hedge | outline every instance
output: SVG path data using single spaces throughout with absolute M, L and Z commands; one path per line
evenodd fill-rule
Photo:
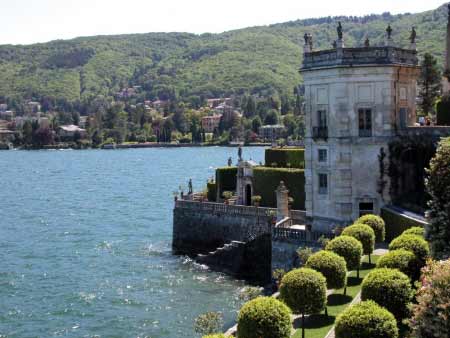
M 345 228 L 342 233 L 342 235 L 349 236 L 353 237 L 360 241 L 363 246 L 363 252 L 365 255 L 369 255 L 373 252 L 375 243 L 375 233 L 372 228 L 367 225 L 363 224 L 355 224 Z
M 217 200 L 217 184 L 214 182 L 208 182 L 207 185 L 207 195 L 208 201 L 212 202 L 216 202 Z
M 425 229 L 422 227 L 413 227 L 409 229 L 404 231 L 402 234 L 403 235 L 416 235 L 422 237 L 424 237 L 425 233 Z
M 361 290 L 361 300 L 372 300 L 392 313 L 399 322 L 410 315 L 409 307 L 413 297 L 413 291 L 411 286 L 411 282 L 407 275 L 396 269 L 380 268 L 372 271 L 363 279 Z
M 326 279 L 320 272 L 307 268 L 300 268 L 288 272 L 282 279 L 279 290 L 280 292 L 280 299 L 291 308 L 292 311 L 297 314 L 315 314 L 320 312 L 325 309 L 327 301 L 326 290 Z
M 422 237 L 415 235 L 411 235 L 405 234 L 407 235 L 402 235 L 398 237 L 391 242 L 389 246 L 389 250 L 393 250 L 402 249 L 408 250 L 414 253 L 422 265 L 423 266 L 425 264 L 426 260 L 430 253 L 428 241 L 427 243 Z
M 363 249 L 362 244 L 358 240 L 353 237 L 349 236 L 342 235 L 337 237 L 332 240 L 326 245 L 325 249 L 333 252 L 345 259 L 348 270 L 354 270 L 359 269 L 361 262 L 361 258 L 363 253 Z
M 304 169 L 305 165 L 305 149 L 301 148 L 270 148 L 265 150 L 265 165 L 271 167 L 273 163 L 276 163 L 278 168 L 288 168 L 288 163 L 290 166 L 292 168 Z
M 216 179 L 217 189 L 220 197 L 221 197 L 224 191 L 236 191 L 237 183 L 237 167 L 222 167 L 216 169 Z
M 337 317 L 335 328 L 335 338 L 398 338 L 399 334 L 397 324 L 394 316 L 387 310 L 372 301 L 366 301 L 349 307 Z
M 450 124 L 450 96 L 446 95 L 436 103 L 436 111 L 437 125 L 444 126 L 449 126 Z
M 286 305 L 272 297 L 259 297 L 246 303 L 239 312 L 238 317 L 238 322 L 237 333 L 239 338 L 289 338 L 291 335 L 291 325 L 290 310 Z
M 381 208 L 381 216 L 385 222 L 386 228 L 386 242 L 390 242 L 395 238 L 399 236 L 406 230 L 413 227 L 423 227 L 426 223 L 406 216 L 398 213 L 390 209 L 386 208 Z
M 289 191 L 289 196 L 294 198 L 293 209 L 298 210 L 305 210 L 305 181 L 304 170 L 300 169 L 273 168 L 265 167 L 258 167 L 253 169 L 254 191 L 254 195 L 259 195 L 262 197 L 261 206 L 276 208 L 276 195 L 275 191 L 279 185 L 282 180 Z
M 385 223 L 383 219 L 379 216 L 371 214 L 367 214 L 362 216 L 354 222 L 356 223 L 365 224 L 369 226 L 374 230 L 376 238 L 376 242 L 379 243 L 384 242 L 385 238 Z
M 323 250 L 316 253 L 309 257 L 307 261 L 305 266 L 312 269 L 317 271 L 323 274 L 326 279 L 327 287 L 329 289 L 340 289 L 345 287 L 347 282 L 347 273 L 346 262 L 344 258 L 330 251 Z
M 403 249 L 396 250 L 390 251 L 378 259 L 376 266 L 378 268 L 386 268 L 397 269 L 405 274 L 409 277 L 414 281 L 418 280 L 420 276 L 421 266 L 413 252 Z

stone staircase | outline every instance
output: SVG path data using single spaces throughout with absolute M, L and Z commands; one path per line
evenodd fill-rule
M 237 272 L 240 266 L 240 262 L 244 253 L 246 243 L 238 241 L 233 241 L 206 254 L 200 254 L 195 258 L 198 263 L 207 265 L 214 270 L 216 270 L 233 273 Z

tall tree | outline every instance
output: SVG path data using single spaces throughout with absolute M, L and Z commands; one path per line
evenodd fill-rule
M 428 114 L 432 112 L 436 100 L 440 93 L 441 85 L 441 75 L 439 69 L 437 65 L 437 61 L 430 53 L 426 53 L 421 63 L 421 72 L 419 80 L 420 89 L 419 96 L 421 97 L 422 101 L 420 105 L 424 113 Z

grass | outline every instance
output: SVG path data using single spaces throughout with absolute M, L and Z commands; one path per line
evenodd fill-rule
M 363 279 L 370 271 L 374 269 L 379 256 L 372 255 L 372 264 L 368 264 L 368 256 L 364 257 L 362 266 L 360 270 L 360 277 L 358 280 L 356 271 L 352 271 L 349 275 L 348 280 L 347 295 L 343 294 L 343 289 L 339 290 L 335 290 L 332 294 L 328 296 L 328 317 L 324 314 L 310 315 L 305 321 L 305 338 L 324 338 L 333 326 L 336 318 L 352 301 L 354 297 L 358 294 L 361 289 L 361 284 Z M 294 322 L 294 328 L 297 329 L 293 337 L 296 338 L 301 338 L 301 318 Z

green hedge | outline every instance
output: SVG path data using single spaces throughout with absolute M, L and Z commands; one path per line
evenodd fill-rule
M 413 227 L 423 227 L 425 223 L 409 218 L 394 211 L 386 208 L 381 208 L 381 216 L 385 222 L 386 228 L 386 242 L 390 242 L 395 238 L 401 235 L 404 231 Z
M 217 188 L 219 192 L 219 196 L 222 196 L 223 192 L 226 191 L 236 191 L 237 181 L 237 167 L 222 167 L 216 169 L 216 180 Z
M 440 100 L 436 103 L 436 112 L 437 124 L 443 126 L 449 126 L 450 124 L 450 97 L 447 95 Z
M 217 184 L 214 182 L 208 182 L 207 185 L 207 195 L 208 201 L 212 202 L 216 202 L 217 198 Z
M 305 150 L 301 148 L 269 148 L 271 149 L 266 149 L 265 154 L 265 166 L 272 166 L 273 163 L 276 163 L 278 168 L 287 168 L 289 162 L 290 167 L 294 168 L 303 169 L 305 161 Z
M 262 197 L 261 206 L 276 208 L 276 195 L 275 191 L 279 185 L 282 180 L 289 191 L 289 196 L 294 198 L 293 209 L 298 210 L 305 210 L 305 181 L 304 170 L 300 169 L 273 168 L 263 167 L 258 167 L 253 169 L 254 187 L 254 195 L 259 195 Z

